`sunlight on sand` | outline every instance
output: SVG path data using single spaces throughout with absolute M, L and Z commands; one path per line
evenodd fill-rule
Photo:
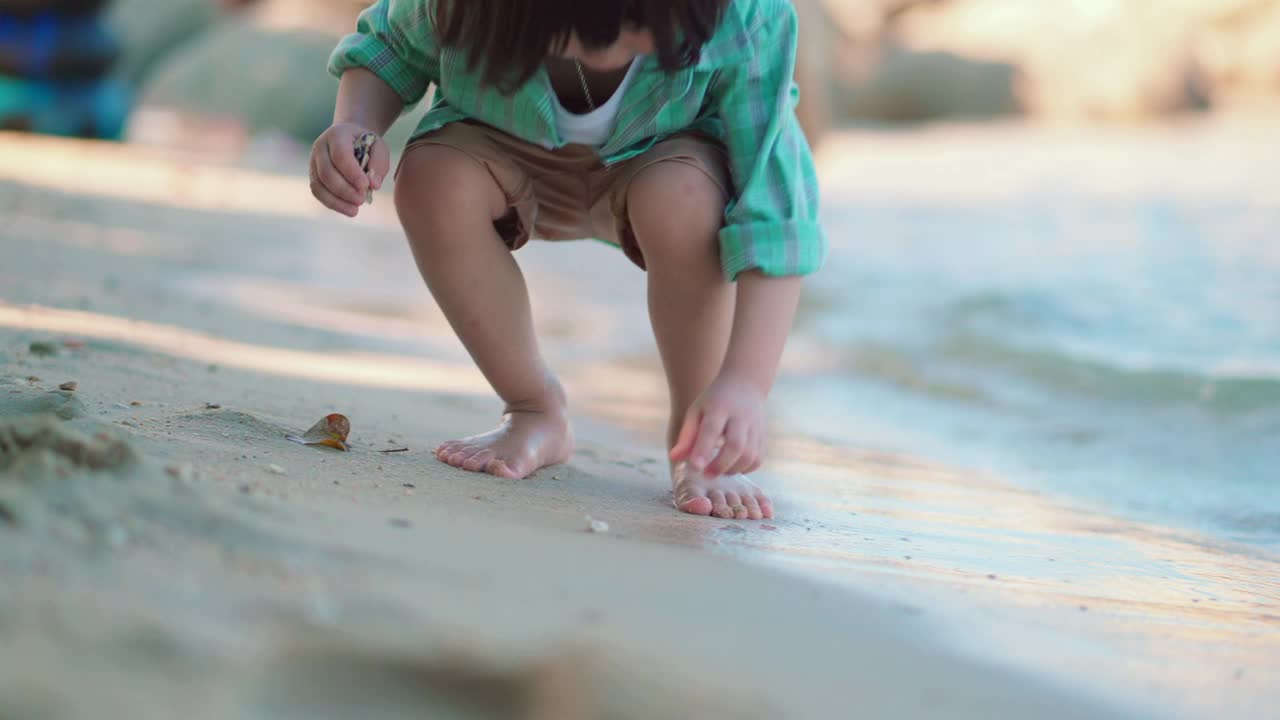
M 1177 689 L 1177 701 L 1210 713 L 1239 701 L 1240 674 L 1273 665 L 1280 626 L 1280 558 L 1236 546 L 1226 546 L 1174 529 L 1117 518 L 1063 498 L 1012 485 L 997 477 L 934 465 L 896 454 L 828 447 L 814 441 L 786 437 L 778 446 L 780 456 L 807 460 L 775 462 L 771 474 L 785 478 L 789 499 L 803 499 L 803 507 L 786 507 L 787 517 L 801 517 L 803 528 L 782 519 L 776 532 L 722 534 L 711 542 L 719 552 L 864 590 L 875 587 L 892 599 L 915 597 L 908 609 L 934 617 L 958 647 L 982 647 L 993 662 L 1044 669 L 1064 677 L 1095 677 L 1098 685 L 1123 699 L 1135 683 Z M 1125 672 L 1112 677 L 1096 677 L 1099 666 L 1124 656 Z M 1062 639 L 1076 633 L 1091 640 L 1076 646 Z
M 175 356 L 223 366 L 310 380 L 374 387 L 437 391 L 453 393 L 487 393 L 487 386 L 479 372 L 469 365 L 450 365 L 435 363 L 422 359 L 371 353 L 321 353 L 225 340 L 177 327 L 87 312 L 63 310 L 34 306 L 22 307 L 0 304 L 0 326 L 33 331 L 70 334 L 82 337 L 123 342 Z
M 787 477 L 788 491 L 816 501 L 815 522 L 803 536 L 783 533 L 753 537 L 753 542 L 783 565 L 822 570 L 823 576 L 870 570 L 940 582 L 957 587 L 992 589 L 998 579 L 998 593 L 1030 607 L 1093 607 L 1140 619 L 1143 623 L 1168 624 L 1167 631 L 1189 638 L 1239 641 L 1280 628 L 1280 580 L 1280 560 L 1263 552 L 1247 552 L 1238 547 L 1217 547 L 1197 537 L 1160 526 L 1117 518 L 981 474 L 932 466 L 893 454 L 821 449 L 817 442 L 787 439 L 784 456 L 809 458 L 807 462 L 783 462 L 776 470 Z M 895 529 L 917 528 L 901 538 L 884 537 Z
M 281 175 L 210 164 L 207 158 L 191 157 L 189 162 L 175 162 L 173 153 L 114 143 L 78 141 L 0 132 L 0 179 L 53 190 L 141 202 L 173 208 L 234 211 L 274 216 L 310 218 L 334 215 L 312 198 L 302 167 L 297 175 Z M 394 222 L 394 211 L 389 201 L 362 210 L 362 217 L 388 223 Z

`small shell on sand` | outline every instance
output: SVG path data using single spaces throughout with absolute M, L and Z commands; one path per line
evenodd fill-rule
M 285 435 L 287 440 L 305 445 L 318 445 L 330 447 L 344 452 L 348 450 L 346 443 L 351 427 L 348 418 L 341 414 L 334 413 L 326 416 L 313 425 L 303 436 L 291 435 Z
M 277 475 L 285 475 L 286 471 L 279 465 L 273 463 L 267 465 L 266 468 L 270 473 Z
M 610 528 L 609 524 L 604 521 L 594 519 L 590 516 L 586 516 L 585 519 L 587 523 L 587 532 L 602 534 L 609 532 Z
M 78 389 L 78 382 L 74 381 L 69 381 L 63 383 L 59 385 L 59 390 L 73 392 Z

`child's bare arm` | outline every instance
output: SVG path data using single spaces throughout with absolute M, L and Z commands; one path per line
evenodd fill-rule
M 792 328 L 804 278 L 798 276 L 778 277 L 767 277 L 754 270 L 739 276 L 735 316 L 730 343 L 722 373 L 747 380 L 766 396 L 772 388 L 786 340 Z
M 685 461 L 709 477 L 753 472 L 763 462 L 767 429 L 766 400 L 775 380 L 783 349 L 793 324 L 803 280 L 799 276 L 769 277 L 757 271 L 749 271 L 739 276 L 734 323 L 728 351 L 719 376 L 690 409 L 671 455 L 674 461 Z
M 390 169 L 390 154 L 385 142 L 377 142 L 372 146 L 368 175 L 361 167 L 353 151 L 356 142 L 364 133 L 384 134 L 403 111 L 403 100 L 394 90 L 375 74 L 363 68 L 353 68 L 343 73 L 340 83 L 333 125 L 316 140 L 311 156 L 311 185 L 313 194 L 324 206 L 351 217 L 355 216 L 369 189 L 379 189 Z
M 324 205 L 349 216 L 355 217 L 369 189 L 379 189 L 390 169 L 390 154 L 384 142 L 373 142 L 367 178 L 355 156 L 355 145 L 367 132 L 380 137 L 406 108 L 419 102 L 432 84 L 439 81 L 439 49 L 431 23 L 432 13 L 422 11 L 428 3 L 406 0 L 378 0 L 366 7 L 357 20 L 356 32 L 343 38 L 330 58 L 329 71 L 341 79 L 334 124 L 317 142 L 312 155 L 312 191 Z
M 733 169 L 737 196 L 726 212 L 726 225 L 720 233 L 721 259 L 725 274 L 738 280 L 738 296 L 729 350 L 719 376 L 690 409 L 671 456 L 710 476 L 751 472 L 762 462 L 765 444 L 765 400 L 773 384 L 786 337 L 791 330 L 803 276 L 819 269 L 827 249 L 818 218 L 817 179 L 808 145 L 794 113 L 796 94 L 793 82 L 799 23 L 792 4 L 783 0 L 762 0 L 747 26 L 756 28 L 743 62 L 723 69 L 712 87 Z
M 340 83 L 334 118 L 335 125 L 348 123 L 358 125 L 378 135 L 384 134 L 404 110 L 404 104 L 397 92 L 371 71 L 363 68 L 353 68 L 343 73 Z

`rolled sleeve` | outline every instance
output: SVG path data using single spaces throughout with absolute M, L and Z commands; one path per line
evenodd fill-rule
M 726 209 L 726 224 L 719 235 L 723 270 L 731 280 L 744 271 L 756 270 L 768 276 L 806 275 L 817 271 L 826 259 L 826 239 L 818 220 L 818 188 L 812 154 L 795 113 L 798 91 L 793 81 L 798 25 L 794 7 L 788 2 L 765 2 L 753 25 L 752 50 L 746 62 L 723 70 L 717 84 L 716 103 L 722 123 L 737 195 Z
M 431 11 L 429 0 L 380 0 L 360 14 L 356 32 L 342 39 L 332 54 L 329 63 L 329 72 L 338 77 L 351 68 L 364 68 L 374 73 L 396 92 L 407 106 L 421 101 L 432 83 L 439 80 L 439 49 L 431 22 Z

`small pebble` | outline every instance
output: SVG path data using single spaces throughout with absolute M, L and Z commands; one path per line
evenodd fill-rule
M 187 483 L 191 482 L 194 478 L 195 474 L 194 468 L 187 463 L 182 465 L 172 465 L 165 468 L 166 473 L 173 478 L 182 482 Z
M 989 574 L 988 573 L 987 578 L 991 580 L 996 580 L 997 576 L 994 574 Z
M 1084 605 L 1080 605 L 1078 609 L 1082 612 L 1086 612 L 1088 611 L 1088 607 Z
M 412 489 L 417 487 L 414 483 L 403 483 L 403 487 Z
M 411 527 L 411 523 L 409 520 L 401 518 L 391 518 L 390 523 L 392 526 L 402 528 L 407 528 Z
M 601 534 L 609 532 L 610 528 L 609 524 L 604 521 L 594 519 L 590 516 L 586 516 L 587 528 L 588 532 Z
M 131 401 L 130 401 L 129 405 L 132 407 L 140 407 L 144 404 L 140 401 L 135 400 Z
M 243 483 L 238 486 L 239 491 L 244 494 L 249 494 L 252 492 L 252 488 L 248 483 Z
M 206 403 L 205 408 L 212 410 L 221 409 L 221 404 L 215 403 Z
M 29 350 L 32 355 L 45 357 L 57 354 L 58 348 L 54 343 L 42 341 L 36 341 L 29 344 Z
M 78 382 L 74 381 L 69 381 L 63 383 L 59 385 L 59 390 L 73 392 L 78 389 Z
M 270 473 L 277 475 L 285 475 L 286 473 L 284 468 L 276 464 L 272 463 L 267 465 L 266 468 Z

